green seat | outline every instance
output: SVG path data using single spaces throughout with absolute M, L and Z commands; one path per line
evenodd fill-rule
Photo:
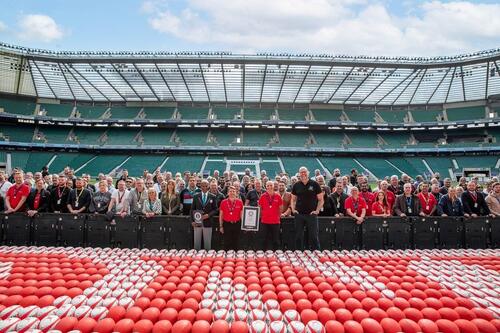
M 377 134 L 373 132 L 364 131 L 359 133 L 351 132 L 347 133 L 351 141 L 350 147 L 359 148 L 374 148 L 378 147 L 378 138 Z
M 36 104 L 32 102 L 21 100 L 4 98 L 0 98 L 0 109 L 3 109 L 7 113 L 22 115 L 33 116 L 36 108 Z
M 248 129 L 243 131 L 243 139 L 240 145 L 247 146 L 261 146 L 265 147 L 266 146 L 270 143 L 271 139 L 274 135 L 274 132 L 266 130 L 253 129 L 253 130 Z
M 443 115 L 441 110 L 412 110 L 411 113 L 415 122 L 437 122 L 439 117 Z
M 39 127 L 39 132 L 42 132 L 44 136 L 47 141 L 47 143 L 54 143 L 61 144 L 68 143 L 67 140 L 69 133 L 71 128 L 62 126 L 60 127 L 50 127 L 46 126 L 48 127 Z
M 342 111 L 343 110 L 329 109 L 311 109 L 312 112 L 316 121 L 341 121 Z
M 377 112 L 383 120 L 387 123 L 405 123 L 404 119 L 407 115 L 407 111 L 406 110 L 400 111 L 392 110 L 377 110 Z
M 36 172 L 41 171 L 41 170 L 44 166 L 48 165 L 48 162 L 52 159 L 55 154 L 56 153 L 50 152 L 51 153 L 45 152 L 32 152 L 29 157 L 26 164 L 26 171 Z
M 20 168 L 23 170 L 30 171 L 32 170 L 27 170 L 26 167 L 28 161 L 31 154 L 32 153 L 28 152 L 17 151 L 15 152 L 11 152 L 11 167 L 14 168 Z
M 309 131 L 297 130 L 291 131 L 287 131 L 280 130 L 278 133 L 279 139 L 279 143 L 273 143 L 272 146 L 283 147 L 290 147 L 295 148 L 293 147 L 304 148 L 310 136 Z
M 240 108 L 231 107 L 227 108 L 221 107 L 216 107 L 212 109 L 212 112 L 216 115 L 217 119 L 222 120 L 231 120 L 236 119 L 236 115 L 239 115 L 241 110 Z
M 350 121 L 355 122 L 375 122 L 375 115 L 374 111 L 364 110 L 346 110 L 345 112 L 347 115 Z
M 325 167 L 332 173 L 334 169 L 338 168 L 342 175 L 350 175 L 350 171 L 353 169 L 361 169 L 358 164 L 356 164 L 352 158 L 348 157 L 321 157 L 320 160 Z
M 447 177 L 451 177 L 450 176 L 449 168 L 450 170 L 453 166 L 450 159 L 446 157 L 425 157 L 424 159 L 433 171 L 434 172 L 439 172 L 440 174 L 440 179 L 442 180 Z
M 398 157 L 390 157 L 386 158 L 386 160 L 392 163 L 395 167 L 412 177 L 416 177 L 416 175 L 424 175 L 424 173 L 428 173 L 428 171 L 422 163 L 410 163 L 407 159 Z M 396 175 L 400 175 L 400 172 L 397 172 Z
M 221 146 L 232 146 L 236 145 L 236 140 L 239 135 L 240 135 L 240 131 L 239 130 L 231 129 L 215 129 L 211 130 L 212 135 L 216 138 L 216 145 Z
M 46 110 L 46 116 L 51 117 L 64 118 L 68 118 L 71 114 L 74 107 L 74 105 L 72 104 L 40 104 L 40 111 Z
M 202 164 L 204 160 L 204 156 L 198 155 L 170 155 L 163 168 L 163 170 L 172 172 L 174 175 L 178 172 L 183 173 L 184 171 L 199 172 L 201 168 Z
M 283 163 L 285 170 L 289 175 L 293 175 L 297 174 L 300 167 L 304 166 L 309 170 L 311 178 L 314 174 L 314 170 L 319 169 L 323 172 L 321 165 L 317 162 L 316 158 L 306 157 L 282 157 L 281 159 Z
M 164 146 L 171 146 L 174 144 L 170 140 L 174 131 L 173 129 L 159 128 L 144 128 L 141 133 L 143 140 L 143 145 Z
M 104 155 L 99 155 L 94 159 L 89 162 L 78 171 L 78 175 L 85 174 L 89 174 L 94 177 L 101 173 L 107 174 L 113 170 L 121 164 L 129 156 L 125 155 L 106 154 Z
M 81 153 L 68 153 L 56 152 L 56 158 L 51 162 L 50 169 L 51 173 L 59 173 L 63 171 L 66 166 L 68 166 L 76 170 L 91 159 L 95 154 Z
M 110 119 L 115 119 L 132 120 L 136 118 L 139 113 L 141 109 L 142 108 L 136 107 L 112 107 L 110 111 L 111 111 L 111 114 Z
M 400 148 L 408 145 L 409 138 L 409 134 L 405 133 L 396 133 L 398 132 L 388 133 L 382 132 L 380 134 L 383 139 L 387 144 L 386 148 Z
M 447 116 L 449 121 L 475 120 L 484 119 L 485 117 L 485 106 L 473 106 L 475 107 L 452 108 L 446 109 Z
M 278 111 L 279 115 L 279 119 L 285 121 L 305 121 L 306 117 L 310 110 L 306 109 L 302 109 L 298 108 L 300 109 L 279 109 Z
M 198 119 L 203 120 L 208 118 L 208 108 L 204 107 L 191 107 L 181 106 L 183 107 L 178 107 L 178 111 L 181 115 L 181 119 L 185 119 L 198 120 Z
M 275 114 L 274 113 L 274 109 L 251 108 L 245 108 L 244 111 L 244 119 L 247 120 L 271 120 L 271 115 Z
M 145 169 L 149 170 L 150 173 L 153 173 L 162 162 L 166 159 L 166 155 L 141 155 L 137 154 L 139 155 L 134 155 L 126 162 L 121 166 L 121 169 L 127 169 L 130 176 L 135 177 L 142 177 Z
M 221 175 L 226 169 L 226 163 L 223 161 L 210 161 L 210 160 L 206 162 L 203 172 L 205 173 L 206 172 L 210 174 L 208 175 L 213 175 L 214 170 L 218 170 Z
M 203 146 L 212 145 L 212 143 L 207 142 L 208 131 L 205 129 L 201 130 L 191 129 L 177 129 L 176 133 L 178 137 L 182 146 Z
M 324 131 L 317 131 L 313 133 L 314 137 L 316 141 L 316 146 L 321 147 L 331 147 L 340 148 L 342 147 L 342 143 L 344 139 L 344 133 L 339 131 L 333 130 L 326 130 Z
M 73 143 L 77 144 L 96 145 L 102 145 L 102 142 L 99 141 L 100 137 L 106 132 L 106 128 L 92 128 L 74 127 L 73 133 L 75 136 L 75 140 Z
M 260 163 L 260 171 L 265 170 L 270 180 L 274 180 L 274 177 L 282 172 L 283 172 L 279 163 L 279 162 L 275 161 L 277 162 L 264 162 Z
M 109 107 L 105 106 L 95 106 L 81 105 L 77 105 L 77 110 L 80 114 L 80 118 L 83 119 L 100 119 Z
M 11 125 L 4 124 L 0 126 L 0 132 L 3 136 L 2 140 L 12 142 L 32 142 L 34 134 L 34 127 L 27 125 L 17 125 L 19 126 Z
M 107 141 L 104 143 L 107 145 L 138 145 L 138 141 L 134 141 L 140 129 L 128 128 L 111 128 L 106 131 L 107 137 Z
M 356 159 L 378 179 L 383 179 L 388 176 L 395 174 L 399 174 L 399 171 L 388 163 L 386 161 L 384 158 L 360 157 Z M 364 173 L 361 167 L 356 167 L 359 173 Z
M 464 168 L 489 168 L 492 170 L 497 170 L 496 166 L 499 158 L 498 156 L 464 156 L 462 157 L 453 157 L 457 163 L 460 170 Z
M 143 111 L 144 111 L 146 115 L 146 119 L 171 119 L 174 113 L 175 109 L 175 107 L 144 107 Z

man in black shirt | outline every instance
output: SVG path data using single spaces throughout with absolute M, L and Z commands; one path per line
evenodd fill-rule
M 304 250 L 304 226 L 307 226 L 309 246 L 313 250 L 320 250 L 319 237 L 318 219 L 317 217 L 324 203 L 324 197 L 320 186 L 316 181 L 309 179 L 309 172 L 306 167 L 301 167 L 299 170 L 299 174 L 300 180 L 293 185 L 292 189 L 291 210 L 295 217 L 295 228 L 296 232 L 295 236 L 297 249 Z
M 262 189 L 262 184 L 260 180 L 259 179 L 255 179 L 254 184 L 255 188 L 251 190 L 247 193 L 245 202 L 245 206 L 249 206 L 256 207 L 258 206 L 258 202 L 261 196 L 264 192 Z
M 342 182 L 338 180 L 334 189 L 334 192 L 329 196 L 330 206 L 332 210 L 332 214 L 336 217 L 341 217 L 345 215 L 345 201 L 348 197 L 348 195 L 344 192 L 344 188 Z
M 128 177 L 128 171 L 127 169 L 123 169 L 122 172 L 122 174 L 120 178 L 118 179 L 117 180 L 115 184 L 115 188 L 119 187 L 118 186 L 118 182 L 121 180 L 122 180 L 126 181 Z
M 341 176 L 340 169 L 336 168 L 333 172 L 332 177 L 329 182 L 328 185 L 332 193 L 333 191 L 334 193 L 334 187 L 335 187 L 337 182 L 337 178 Z
M 72 190 L 69 194 L 68 198 L 67 207 L 70 213 L 74 214 L 87 213 L 92 199 L 91 193 L 88 189 L 84 188 L 84 182 L 81 178 L 77 178 L 76 183 L 76 188 Z
M 67 186 L 67 180 L 66 176 L 62 175 L 58 177 L 58 182 L 57 186 L 53 188 L 50 195 L 51 203 L 51 211 L 57 213 L 68 213 L 67 202 L 70 190 Z

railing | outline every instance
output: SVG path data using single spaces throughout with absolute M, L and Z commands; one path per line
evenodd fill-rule
M 193 247 L 193 233 L 189 217 L 181 216 L 160 216 L 149 218 L 138 216 L 115 217 L 112 223 L 105 215 L 89 214 L 57 214 L 47 213 L 30 217 L 25 214 L 0 215 L 0 239 L 3 245 L 38 246 L 103 247 L 175 249 L 188 249 Z M 371 217 L 359 226 L 350 218 L 319 217 L 319 233 L 321 248 L 326 250 L 377 249 L 488 248 L 496 248 L 500 246 L 500 218 L 479 217 L 475 218 L 429 217 L 424 218 L 420 217 L 405 218 L 393 217 L 387 218 Z M 281 250 L 295 250 L 295 225 L 292 217 L 281 220 Z M 263 249 L 263 236 L 261 232 L 242 232 L 240 239 L 240 247 L 244 250 L 256 250 Z M 218 226 L 213 226 L 212 247 L 216 250 L 221 249 L 223 245 Z

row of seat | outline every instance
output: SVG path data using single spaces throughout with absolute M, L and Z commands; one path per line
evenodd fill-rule
M 151 218 L 128 216 L 123 218 L 115 217 L 113 223 L 104 215 L 84 214 L 78 215 L 46 213 L 31 218 L 24 214 L 0 215 L 2 244 L 8 245 L 71 246 L 137 248 L 182 249 L 192 247 L 192 228 L 188 217 L 176 216 L 162 216 Z M 361 225 L 357 225 L 351 218 L 323 218 L 319 217 L 319 230 L 321 248 L 330 250 L 337 249 L 423 249 L 484 248 L 488 247 L 497 248 L 500 244 L 500 220 L 483 217 L 471 219 L 455 218 L 382 218 L 370 217 Z M 292 218 L 282 219 L 281 228 L 281 247 L 285 250 L 295 250 L 295 225 Z M 242 232 L 240 239 L 240 248 L 246 250 L 257 250 L 263 247 L 263 232 Z M 212 247 L 217 250 L 223 248 L 222 239 L 217 226 L 213 228 Z
M 452 121 L 459 121 L 485 119 L 485 106 L 478 106 L 443 109 L 387 110 L 364 110 L 350 109 L 344 110 L 305 108 L 307 107 L 286 109 L 247 107 L 242 110 L 240 107 L 224 107 L 218 106 L 212 107 L 211 114 L 208 107 L 201 106 L 197 107 L 186 106 L 172 107 L 154 107 L 98 106 L 63 104 L 37 104 L 30 102 L 0 98 L 0 108 L 9 113 L 24 115 L 44 115 L 49 117 L 64 118 L 75 117 L 83 119 L 138 119 L 142 118 L 154 120 L 163 119 L 171 119 L 176 116 L 182 119 L 208 119 L 210 114 L 215 115 L 210 119 L 234 120 L 232 119 L 261 120 L 305 121 L 309 120 L 318 121 L 370 122 L 389 123 L 436 122 L 445 120 Z

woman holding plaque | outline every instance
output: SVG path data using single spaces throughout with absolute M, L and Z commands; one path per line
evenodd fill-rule
M 239 238 L 241 227 L 241 223 L 243 208 L 243 201 L 237 197 L 237 189 L 233 186 L 229 186 L 228 193 L 228 197 L 221 202 L 220 206 L 219 223 L 220 231 L 223 236 L 224 248 L 226 250 L 238 250 L 239 246 Z
M 261 209 L 261 224 L 264 241 L 263 248 L 266 250 L 270 250 L 277 251 L 280 247 L 280 208 L 283 203 L 281 196 L 277 193 L 274 192 L 274 185 L 272 181 L 267 181 L 265 187 L 266 187 L 266 191 L 259 199 L 258 203 Z

